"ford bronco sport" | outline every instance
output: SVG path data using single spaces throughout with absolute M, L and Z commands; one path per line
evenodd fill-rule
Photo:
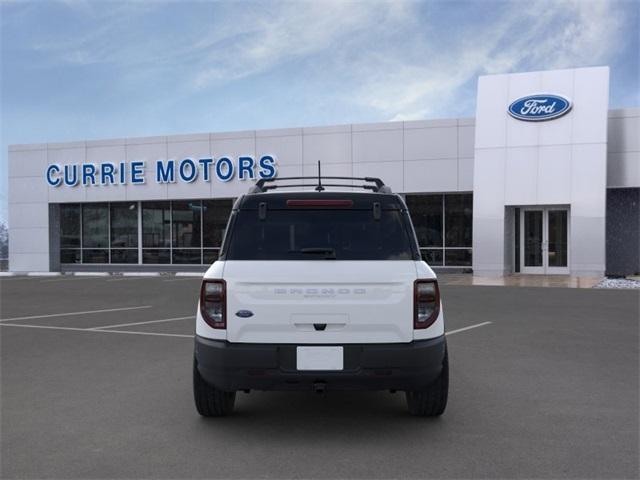
M 317 184 L 302 183 L 285 185 L 281 181 L 304 180 L 310 177 L 260 179 L 249 193 L 237 199 L 229 218 L 220 255 L 204 275 L 197 312 L 193 380 L 196 409 L 202 416 L 222 416 L 232 412 L 237 391 L 262 390 L 331 390 L 348 389 L 405 391 L 410 414 L 425 416 L 440 416 L 446 408 L 448 389 L 448 359 L 439 289 L 435 274 L 422 259 L 405 201 L 376 178 L 317 177 Z M 327 180 L 349 180 L 349 185 L 321 183 Z

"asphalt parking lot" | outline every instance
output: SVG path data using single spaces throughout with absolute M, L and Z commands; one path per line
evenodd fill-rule
M 196 278 L 144 277 L 15 277 L 0 280 L 1 388 L 1 478 L 310 478 L 428 478 L 638 478 L 639 376 L 638 331 L 640 292 L 578 289 L 443 286 L 442 291 L 447 324 L 451 371 L 450 401 L 444 416 L 438 419 L 414 418 L 407 413 L 402 393 L 240 393 L 235 416 L 219 419 L 201 419 L 194 409 L 191 386 L 193 320 L 199 283 Z

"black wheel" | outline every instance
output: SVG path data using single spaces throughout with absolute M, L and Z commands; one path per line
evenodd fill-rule
M 443 414 L 447 405 L 449 377 L 448 360 L 448 354 L 446 349 L 441 372 L 437 379 L 424 391 L 406 391 L 406 398 L 409 412 L 413 415 L 420 416 L 438 416 Z
M 205 381 L 200 374 L 194 358 L 193 371 L 193 389 L 196 408 L 199 414 L 206 417 L 215 417 L 228 415 L 233 412 L 236 394 L 236 392 L 227 392 L 219 390 Z

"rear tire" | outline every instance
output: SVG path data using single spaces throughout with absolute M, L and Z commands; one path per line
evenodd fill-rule
M 196 408 L 199 414 L 205 417 L 217 417 L 229 415 L 233 412 L 235 402 L 236 392 L 227 392 L 219 390 L 205 381 L 199 373 L 195 359 L 194 358 L 193 371 L 193 389 Z
M 448 365 L 448 354 L 446 349 L 441 372 L 435 381 L 424 391 L 406 391 L 406 397 L 408 409 L 411 414 L 417 416 L 439 416 L 443 414 L 446 408 L 448 396 L 449 370 Z

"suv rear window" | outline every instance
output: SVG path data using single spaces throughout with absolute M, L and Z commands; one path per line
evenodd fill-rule
M 225 259 L 230 260 L 322 260 L 328 259 L 343 260 L 412 260 L 414 256 L 411 246 L 410 223 L 407 213 L 399 210 L 382 210 L 379 221 L 374 219 L 372 210 L 336 209 L 325 210 L 317 209 L 288 209 L 286 210 L 269 210 L 264 220 L 260 220 L 256 210 L 241 210 L 234 213 L 236 217 L 230 224 L 231 228 L 227 240 Z

